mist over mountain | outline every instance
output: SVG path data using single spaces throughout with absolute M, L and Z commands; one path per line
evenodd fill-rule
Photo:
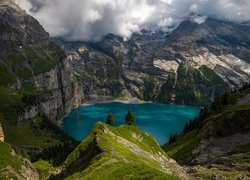
M 239 22 L 246 22 L 250 20 L 250 0 L 163 0 L 83 0 L 66 0 L 62 1 L 58 0 L 15 0 L 28 13 L 36 18 L 42 24 L 52 37 L 62 37 L 66 40 L 71 41 L 77 41 L 81 40 L 86 41 L 94 41 L 99 40 L 104 36 L 110 33 L 121 36 L 125 39 L 129 38 L 133 32 L 137 32 L 143 29 L 158 30 L 162 30 L 168 32 L 174 29 L 184 20 L 189 16 L 196 23 L 203 23 L 207 17 L 215 18 L 228 21 Z

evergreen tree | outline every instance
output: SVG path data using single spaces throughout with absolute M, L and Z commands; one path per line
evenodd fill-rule
M 126 119 L 125 120 L 127 125 L 134 125 L 135 123 L 135 118 L 133 112 L 129 110 L 126 116 Z
M 110 113 L 107 118 L 106 123 L 110 125 L 114 125 L 115 122 L 114 117 L 112 113 Z

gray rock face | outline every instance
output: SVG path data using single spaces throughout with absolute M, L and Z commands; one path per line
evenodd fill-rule
M 0 3 L 0 14 L 1 30 L 1 34 L 0 39 L 14 42 L 19 43 L 24 43 L 33 44 L 39 47 L 44 43 L 46 43 L 49 37 L 49 35 L 39 23 L 37 20 L 30 16 L 26 14 L 24 10 L 23 10 L 11 0 L 1 0 Z

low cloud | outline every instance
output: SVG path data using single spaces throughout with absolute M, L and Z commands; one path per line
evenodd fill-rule
M 176 27 L 187 17 L 192 16 L 192 20 L 197 23 L 203 23 L 206 19 L 208 17 L 237 22 L 244 22 L 250 20 L 250 0 L 16 0 L 17 3 L 30 14 L 39 20 L 52 37 L 62 37 L 66 40 L 73 41 L 81 40 L 88 41 L 95 41 L 110 33 L 116 34 L 125 38 L 129 38 L 133 32 L 138 31 L 144 28 L 153 30 L 160 29 L 165 31 L 169 31 Z

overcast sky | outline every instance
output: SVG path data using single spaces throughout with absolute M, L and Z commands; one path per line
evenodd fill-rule
M 82 40 L 89 41 L 98 40 L 106 34 L 111 33 L 121 36 L 128 39 L 134 31 L 139 31 L 144 28 L 155 30 L 158 29 L 168 31 L 175 27 L 187 17 L 193 14 L 193 22 L 202 23 L 209 17 L 238 22 L 250 21 L 250 0 L 16 0 L 17 3 L 30 14 L 39 20 L 39 21 L 50 34 L 53 37 L 63 37 L 64 39 L 72 41 L 77 40 Z

